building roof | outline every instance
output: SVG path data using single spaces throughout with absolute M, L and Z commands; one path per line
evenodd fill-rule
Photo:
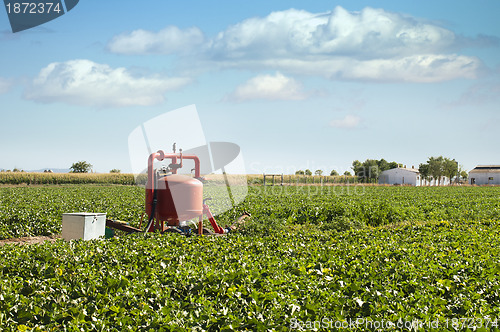
M 415 173 L 419 173 L 419 170 L 414 168 L 391 168 L 393 169 L 386 170 L 381 173 L 383 173 L 384 172 L 397 170 L 404 171 L 414 172 Z
M 481 173 L 492 172 L 500 172 L 500 165 L 479 165 L 469 172 Z

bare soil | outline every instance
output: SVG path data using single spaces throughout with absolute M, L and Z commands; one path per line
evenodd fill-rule
M 41 236 L 27 237 L 15 238 L 0 240 L 0 246 L 2 246 L 8 244 L 24 245 L 25 244 L 38 244 L 46 242 L 46 241 L 53 242 L 54 242 L 62 237 L 59 235 L 52 235 L 50 236 Z

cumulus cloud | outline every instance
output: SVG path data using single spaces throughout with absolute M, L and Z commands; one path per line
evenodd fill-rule
M 261 70 L 277 70 L 287 74 L 299 74 L 321 76 L 336 80 L 357 80 L 435 82 L 460 78 L 475 78 L 482 63 L 477 57 L 458 54 L 459 49 L 473 45 L 494 45 L 495 40 L 486 36 L 467 38 L 456 34 L 452 31 L 436 24 L 405 15 L 368 7 L 358 12 L 350 12 L 340 6 L 329 12 L 317 13 L 292 9 L 274 12 L 265 17 L 250 18 L 228 27 L 211 38 L 204 38 L 201 32 L 193 28 L 184 31 L 171 26 L 157 33 L 139 30 L 130 34 L 116 37 L 108 44 L 109 49 L 118 53 L 157 53 L 172 54 L 196 45 L 196 60 L 189 56 L 186 61 L 203 63 L 206 67 L 223 69 L 227 68 Z M 165 35 L 180 36 L 184 38 L 165 37 Z
M 449 50 L 455 44 L 455 34 L 451 31 L 435 25 L 420 22 L 413 18 L 385 11 L 381 9 L 366 8 L 359 12 L 349 12 L 341 7 L 336 7 L 331 13 L 317 14 L 292 9 L 279 12 L 274 12 L 263 18 L 252 18 L 230 27 L 226 30 L 218 34 L 214 41 L 213 49 L 220 56 L 225 54 L 229 57 L 244 57 L 259 50 L 273 56 L 287 57 L 291 54 L 298 55 L 320 55 L 353 56 L 357 58 L 375 58 L 391 56 L 400 56 L 438 52 Z
M 0 94 L 2 94 L 6 92 L 10 89 L 11 85 L 11 83 L 7 80 L 0 77 Z
M 439 55 L 427 54 L 400 58 L 360 60 L 348 57 L 332 57 L 328 59 L 318 59 L 314 61 L 307 59 L 277 59 L 259 60 L 225 61 L 219 64 L 225 68 L 277 69 L 284 72 L 303 75 L 321 76 L 333 80 L 350 80 L 392 82 L 400 81 L 407 82 L 436 82 L 460 78 L 476 78 L 480 63 L 478 59 L 466 56 L 454 55 Z
M 168 78 L 156 76 L 150 77 L 136 77 L 124 68 L 113 68 L 105 64 L 100 64 L 87 60 L 71 60 L 73 61 L 51 63 L 40 71 L 39 75 L 35 78 L 25 92 L 24 98 L 44 103 L 61 102 L 76 105 L 96 106 L 100 107 L 143 106 L 158 104 L 165 100 L 164 94 L 168 91 L 176 89 L 190 82 L 188 78 Z
M 350 129 L 355 128 L 359 126 L 361 122 L 361 118 L 359 116 L 351 115 L 347 115 L 343 118 L 339 119 L 335 119 L 330 122 L 330 126 L 335 128 Z
M 280 12 L 275 12 L 264 18 L 252 18 L 230 27 L 216 36 L 210 50 L 211 59 L 224 67 L 274 68 L 285 72 L 324 76 L 331 79 L 427 82 L 433 82 L 461 78 L 474 78 L 481 63 L 479 58 L 449 53 L 458 48 L 458 37 L 450 30 L 395 13 L 391 13 L 380 9 L 366 8 L 359 12 L 348 12 L 340 6 L 330 13 L 316 14 L 292 9 Z
M 200 46 L 204 41 L 204 36 L 200 29 L 194 27 L 182 30 L 174 26 L 169 26 L 158 32 L 152 32 L 141 29 L 126 33 L 116 36 L 108 43 L 107 47 L 111 52 L 121 54 L 166 54 L 181 53 L 190 51 L 195 47 Z
M 257 99 L 270 100 L 302 100 L 307 98 L 307 94 L 302 91 L 303 89 L 302 85 L 294 79 L 286 76 L 278 72 L 274 75 L 260 75 L 252 78 L 236 88 L 227 98 L 229 100 L 238 101 L 259 100 Z

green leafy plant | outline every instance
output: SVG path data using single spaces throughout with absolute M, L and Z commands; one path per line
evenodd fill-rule
M 147 329 L 177 331 L 267 330 L 288 331 L 293 322 L 332 322 L 360 318 L 368 320 L 405 321 L 438 321 L 443 330 L 452 330 L 451 321 L 465 316 L 475 320 L 490 318 L 490 330 L 499 331 L 492 325 L 499 315 L 497 290 L 500 286 L 499 270 L 496 263 L 499 259 L 500 233 L 497 219 L 466 222 L 429 222 L 425 224 L 370 228 L 340 232 L 318 232 L 294 227 L 266 235 L 235 235 L 228 237 L 183 237 L 171 234 L 132 235 L 108 240 L 58 242 L 29 246 L 6 245 L 0 248 L 3 261 L 0 270 L 0 322 L 6 330 L 26 329 L 53 330 L 136 330 Z M 357 331 L 367 330 L 363 324 L 350 329 Z

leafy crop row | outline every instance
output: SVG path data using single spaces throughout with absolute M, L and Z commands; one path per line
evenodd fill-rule
M 186 237 L 156 234 L 127 236 L 105 241 L 61 241 L 29 246 L 4 245 L 0 250 L 0 325 L 3 330 L 160 330 L 174 331 L 289 330 L 298 325 L 332 329 L 334 323 L 350 322 L 360 318 L 381 322 L 438 321 L 438 330 L 461 330 L 459 317 L 472 319 L 475 325 L 490 323 L 478 331 L 497 330 L 500 323 L 500 214 L 499 188 L 309 187 L 251 187 L 244 203 L 216 217 L 221 224 L 229 223 L 245 209 L 253 214 L 252 220 L 242 233 L 224 237 Z M 144 208 L 144 190 L 130 186 L 69 186 L 65 187 L 0 188 L 0 237 L 59 233 L 62 213 L 81 211 L 107 212 L 109 217 L 129 221 L 137 225 Z M 215 212 L 228 205 L 223 186 L 207 188 L 206 195 L 214 198 L 209 202 Z M 350 330 L 374 330 L 373 325 L 350 325 Z M 425 326 L 417 330 L 433 330 Z
M 61 219 L 63 213 L 80 212 L 107 212 L 110 217 L 123 220 L 130 220 L 138 223 L 143 209 L 143 189 L 131 186 L 123 187 L 77 186 L 67 186 L 65 187 L 26 187 L 0 188 L 0 239 L 5 238 L 27 236 L 58 234 L 61 230 Z
M 368 226 L 378 226 L 402 222 L 447 221 L 500 220 L 500 187 L 423 187 L 419 188 L 399 187 L 371 187 L 353 186 L 351 187 L 249 187 L 248 195 L 243 203 L 216 217 L 222 225 L 229 224 L 245 210 L 251 213 L 257 223 L 252 226 L 259 228 L 262 224 L 285 225 L 303 224 L 317 226 L 324 230 L 343 230 Z M 74 186 L 48 187 L 26 187 L 0 188 L 0 239 L 13 237 L 56 234 L 61 232 L 61 214 L 73 212 L 106 212 L 109 218 L 128 221 L 137 227 L 144 209 L 144 189 L 133 186 Z M 230 203 L 224 195 L 225 187 L 216 187 L 207 189 L 205 196 L 214 198 L 208 203 L 214 211 L 223 211 Z
M 270 187 L 257 190 L 251 190 L 248 199 L 243 203 L 243 208 L 254 211 L 257 215 L 269 215 L 275 218 L 284 218 L 290 223 L 304 224 L 309 223 L 319 224 L 324 228 L 328 228 L 366 226 L 378 226 L 387 224 L 411 221 L 450 220 L 463 220 L 500 219 L 500 187 L 381 187 L 345 186 L 343 187 Z
M 268 236 L 192 237 L 188 238 L 172 235 L 132 235 L 117 239 L 96 241 L 56 242 L 33 246 L 2 246 L 0 250 L 3 262 L 0 266 L 0 324 L 6 331 L 32 328 L 41 330 L 180 331 L 199 331 L 266 330 L 287 331 L 297 323 L 318 322 L 330 324 L 363 318 L 381 321 L 439 321 L 439 331 L 465 330 L 452 327 L 452 320 L 461 317 L 494 322 L 500 318 L 500 250 L 499 221 L 484 220 L 479 222 L 434 222 L 419 226 L 408 226 L 391 229 L 382 227 L 342 232 L 271 232 Z M 371 330 L 365 325 L 354 325 L 351 330 Z M 498 330 L 490 327 L 479 331 Z M 418 331 L 431 330 L 424 327 Z

